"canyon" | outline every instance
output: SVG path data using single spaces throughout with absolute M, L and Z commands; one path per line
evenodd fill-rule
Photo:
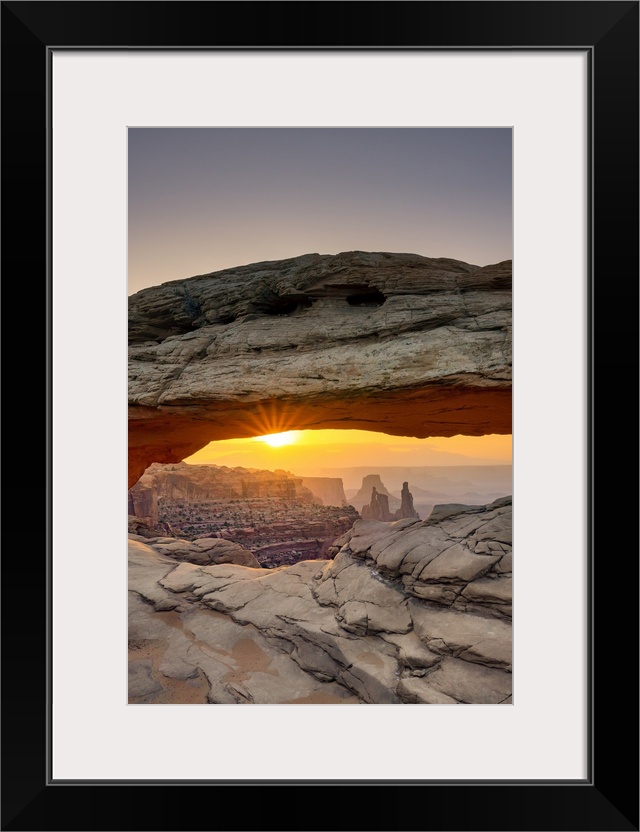
M 299 478 L 284 470 L 269 471 L 254 469 L 180 463 L 175 465 L 152 464 L 128 493 L 129 531 L 149 539 L 199 541 L 214 537 L 239 544 L 254 557 L 255 564 L 270 568 L 306 559 L 325 558 L 334 540 L 351 527 L 360 516 L 345 500 L 340 478 Z M 188 560 L 191 547 L 182 545 L 182 557 Z M 324 505 L 322 497 L 336 500 L 337 504 Z M 195 549 L 195 556 L 200 557 L 201 549 Z M 177 542 L 171 551 L 180 550 Z M 316 492 L 304 485 L 305 480 Z
M 191 465 L 184 463 L 173 465 L 151 464 L 129 492 L 129 515 L 147 519 L 151 527 L 159 523 L 158 500 L 163 501 L 165 505 L 182 502 L 191 503 L 273 498 L 283 501 L 299 501 L 308 504 L 321 501 L 303 483 L 302 479 L 284 471 L 271 471 L 210 465 Z

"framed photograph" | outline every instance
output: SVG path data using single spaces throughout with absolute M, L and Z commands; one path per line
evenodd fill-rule
M 35 304 L 43 337 L 46 443 L 37 458 L 44 493 L 36 511 L 47 523 L 35 548 L 28 521 L 19 524 L 29 545 L 14 556 L 5 552 L 4 722 L 3 829 L 210 829 L 212 801 L 252 792 L 231 828 L 258 828 L 638 830 L 637 598 L 612 591 L 616 585 L 637 586 L 637 545 L 618 562 L 612 494 L 621 491 L 627 451 L 611 442 L 638 425 L 628 390 L 616 398 L 611 368 L 623 366 L 636 387 L 638 271 L 638 2 L 68 3 L 3 2 L 4 264 L 13 327 Z M 444 342 L 432 352 L 457 374 L 445 417 L 451 423 L 454 394 L 468 397 L 474 371 L 458 357 L 473 354 L 481 375 L 489 342 L 504 337 L 504 308 L 481 309 L 483 281 L 501 293 L 513 259 L 513 384 L 495 355 L 483 383 L 509 396 L 508 406 L 461 400 L 458 412 L 489 412 L 458 432 L 509 434 L 497 414 L 513 411 L 513 700 L 506 687 L 506 608 L 507 552 L 497 530 L 473 544 L 492 567 L 461 582 L 446 571 L 404 580 L 403 593 L 439 620 L 442 598 L 461 616 L 478 611 L 495 625 L 454 648 L 419 628 L 420 609 L 405 627 L 361 618 L 374 594 L 341 606 L 323 599 L 344 632 L 385 644 L 405 660 L 389 670 L 377 655 L 355 656 L 335 673 L 335 642 L 326 668 L 313 650 L 280 670 L 296 679 L 273 695 L 269 673 L 252 687 L 243 671 L 217 687 L 201 664 L 187 667 L 188 648 L 157 658 L 139 630 L 131 684 L 127 672 L 125 477 L 155 463 L 180 466 L 211 439 L 261 435 L 280 447 L 314 420 L 254 409 L 255 426 L 238 428 L 227 400 L 219 434 L 185 445 L 180 418 L 197 431 L 212 409 L 198 398 L 198 362 L 207 355 L 224 369 L 226 340 L 251 331 L 244 355 L 253 385 L 269 384 L 267 353 L 286 328 L 299 326 L 299 338 L 327 337 L 327 364 L 336 314 L 355 308 L 366 340 L 385 340 L 366 321 L 402 328 L 421 317 L 419 291 L 393 293 L 403 281 L 360 284 L 349 276 L 355 252 L 357 272 L 380 270 L 380 256 L 399 257 L 393 270 L 434 274 L 442 307 L 472 303 L 464 350 Z M 265 503 L 229 504 L 216 522 L 168 499 L 149 513 L 130 500 L 141 603 L 155 608 L 144 627 L 175 627 L 175 593 L 214 578 L 224 562 L 294 570 L 310 539 L 285 547 L 255 529 L 278 518 Z M 410 530 L 423 491 L 400 481 L 354 507 L 377 534 L 386 522 Z M 137 445 L 127 440 L 126 367 L 133 354 L 136 401 L 161 415 Z M 278 223 L 297 224 L 277 177 L 297 159 L 307 191 L 288 189 L 299 213 L 299 249 L 278 248 Z M 185 278 L 214 271 L 234 276 L 237 298 L 223 308 Z M 300 807 L 347 788 L 358 808 L 340 821 Z M 297 486 L 305 521 L 320 517 L 317 470 L 309 468 Z M 333 428 L 364 411 L 348 404 L 348 383 L 338 380 L 334 408 L 321 426 Z M 229 630 L 229 654 L 262 649 L 243 635 L 260 623 L 256 610 Z M 416 434 L 389 397 L 372 413 L 396 435 Z M 480 690 L 432 681 L 469 664 L 485 673 Z M 205 177 L 198 141 L 215 133 L 217 177 Z M 220 352 L 188 352 L 201 331 L 214 325 Z M 372 543 L 348 545 L 323 552 L 328 557 L 374 557 Z M 324 202 L 340 243 L 321 236 L 313 209 Z M 217 583 L 198 596 L 221 618 L 228 611 Z M 127 296 L 143 286 L 143 302 L 134 301 L 134 347 L 127 347 Z M 264 624 L 283 647 L 292 618 L 290 600 L 278 613 L 283 629 Z M 180 311 L 153 287 L 179 280 Z M 158 409 L 158 377 L 183 378 Z M 384 379 L 389 391 L 406 370 L 399 357 Z M 8 378 L 24 390 L 24 364 L 11 361 Z M 245 496 L 273 497 L 245 476 Z M 429 188 L 419 171 L 432 141 Z M 391 593 L 394 578 L 386 561 L 379 586 Z M 164 242 L 183 232 L 176 263 Z M 417 252 L 408 232 L 415 217 L 423 242 Z M 305 375 L 287 363 L 298 397 Z M 202 214 L 215 187 L 216 216 Z M 619 745 L 632 745 L 631 762 L 621 763 Z M 323 644 L 339 636 L 322 620 Z M 18 493 L 31 493 L 33 467 Z M 420 400 L 424 421 L 438 411 Z M 283 817 L 282 798 L 299 808 Z M 172 563 L 161 576 L 146 567 Z M 381 668 L 363 673 L 372 656 Z M 195 813 L 184 801 L 199 796 Z

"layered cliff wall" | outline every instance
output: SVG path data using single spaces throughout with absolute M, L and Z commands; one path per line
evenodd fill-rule
M 302 483 L 304 487 L 309 489 L 325 506 L 344 506 L 348 504 L 344 493 L 343 482 L 341 478 L 317 477 L 302 477 Z
M 180 463 L 175 465 L 163 465 L 155 464 L 149 467 L 142 477 L 129 491 L 130 514 L 145 516 L 153 495 L 157 503 L 158 498 L 174 501 L 182 500 L 203 502 L 215 500 L 274 498 L 284 501 L 299 500 L 309 503 L 317 501 L 311 491 L 303 485 L 302 479 L 282 470 L 273 471 L 206 465 L 193 465 Z

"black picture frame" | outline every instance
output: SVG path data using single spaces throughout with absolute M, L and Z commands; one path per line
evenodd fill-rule
M 637 429 L 638 219 L 638 2 L 267 2 L 2 2 L 3 214 L 3 285 L 8 323 L 30 327 L 39 357 L 30 370 L 29 390 L 42 389 L 44 402 L 36 409 L 24 395 L 24 364 L 10 348 L 4 368 L 11 412 L 22 414 L 17 436 L 31 438 L 29 455 L 38 459 L 38 470 L 11 472 L 9 492 L 16 495 L 15 514 L 5 515 L 6 548 L 3 558 L 3 747 L 2 830 L 201 830 L 222 827 L 220 806 L 233 806 L 238 822 L 226 829 L 479 830 L 638 830 L 638 554 L 636 526 L 622 534 L 631 499 L 615 500 L 621 471 L 628 469 Z M 275 48 L 309 49 L 472 48 L 492 49 L 583 49 L 589 53 L 590 67 L 590 322 L 589 505 L 590 689 L 589 771 L 586 781 L 384 782 L 350 781 L 118 782 L 57 782 L 50 779 L 51 635 L 48 593 L 51 564 L 51 409 L 51 266 L 49 142 L 50 114 L 49 66 L 52 49 Z M 6 530 L 31 531 L 31 520 L 17 524 L 12 518 L 26 513 L 20 497 L 29 492 L 30 510 L 46 518 L 42 535 L 22 545 Z M 24 421 L 25 402 L 32 412 L 47 414 L 40 447 Z M 335 807 L 344 788 L 349 790 L 346 816 Z M 34 479 L 40 487 L 41 500 L 33 507 Z M 569 429 L 558 413 L 558 430 Z

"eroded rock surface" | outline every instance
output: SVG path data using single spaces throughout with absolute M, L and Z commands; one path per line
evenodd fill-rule
M 253 264 L 147 288 L 129 298 L 129 465 L 131 486 L 152 462 L 178 462 L 213 440 L 265 434 L 292 429 L 358 428 L 419 437 L 511 433 L 511 260 L 482 268 L 459 261 L 408 254 L 350 252 L 334 255 L 311 254 L 286 260 Z
M 419 519 L 419 515 L 415 510 L 413 496 L 409 489 L 409 485 L 406 480 L 403 484 L 401 494 L 401 506 L 399 512 L 399 519 Z
M 506 498 L 484 507 L 439 507 L 427 521 L 405 519 L 390 523 L 359 521 L 336 544 L 340 550 L 332 561 L 306 561 L 270 571 L 236 564 L 202 565 L 176 561 L 167 542 L 130 539 L 130 702 L 271 703 L 351 703 L 494 704 L 511 702 L 511 499 Z
M 179 561 L 185 561 L 202 565 L 231 563 L 260 569 L 260 564 L 250 550 L 235 542 L 219 538 L 206 538 L 196 539 L 192 541 L 168 537 L 153 538 L 149 539 L 142 536 L 129 535 L 130 539 L 142 542 L 152 547 L 155 551 Z

